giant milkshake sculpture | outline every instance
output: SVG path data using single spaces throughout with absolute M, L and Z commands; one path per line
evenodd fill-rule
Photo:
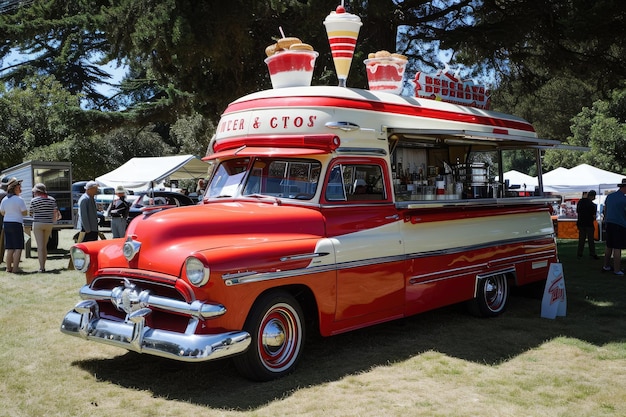
M 360 17 L 346 12 L 343 3 L 329 14 L 324 21 L 336 70 L 337 75 L 339 82 L 339 86 L 345 87 L 360 28 L 362 25 Z

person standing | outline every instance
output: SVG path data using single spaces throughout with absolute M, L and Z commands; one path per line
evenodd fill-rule
M 626 248 L 626 177 L 621 184 L 617 184 L 618 190 L 608 195 L 605 201 L 606 214 L 605 218 L 606 226 L 606 246 L 604 260 L 604 265 L 601 271 L 613 271 L 614 275 L 623 276 L 624 273 L 621 269 L 621 250 Z M 610 265 L 611 255 L 613 258 L 613 266 Z
M 99 236 L 98 225 L 97 207 L 95 200 L 95 196 L 98 192 L 98 183 L 94 181 L 88 181 L 85 187 L 85 193 L 78 199 L 78 218 L 76 228 L 82 233 L 84 233 L 83 237 L 78 241 L 97 241 Z
M 0 263 L 4 262 L 4 256 L 5 252 L 4 241 L 3 217 L 0 213 Z M 0 202 L 7 196 L 6 188 L 10 179 L 10 176 L 4 176 L 0 181 Z
M 197 183 L 196 189 L 195 191 L 198 196 L 199 196 L 203 195 L 206 186 L 205 181 L 204 179 L 200 178 Z
M 585 241 L 588 241 L 589 251 L 591 258 L 595 259 L 599 259 L 596 253 L 595 246 L 595 223 L 597 212 L 597 205 L 592 201 L 596 198 L 596 193 L 594 190 L 590 190 L 585 197 L 580 199 L 577 205 L 576 211 L 578 215 L 577 224 L 579 237 L 578 244 L 577 257 L 582 259 Z
M 33 231 L 37 245 L 37 250 L 39 265 L 39 272 L 45 272 L 45 265 L 48 253 L 47 248 L 47 244 L 53 229 L 54 222 L 57 220 L 59 214 L 57 204 L 55 199 L 48 195 L 46 187 L 43 183 L 38 183 L 32 188 L 33 198 L 30 203 L 29 211 L 33 219 Z
M 129 214 L 130 204 L 126 199 L 126 192 L 123 186 L 116 186 L 116 196 L 110 205 L 108 210 L 111 217 L 111 231 L 114 239 L 124 237 L 126 229 Z
M 7 185 L 7 195 L 0 203 L 0 214 L 4 215 L 3 226 L 5 240 L 6 260 L 7 266 L 6 271 L 15 273 L 19 272 L 19 264 L 21 257 L 21 253 L 25 246 L 23 225 L 24 217 L 27 213 L 27 208 L 24 200 L 20 197 L 22 180 L 15 178 L 11 178 Z

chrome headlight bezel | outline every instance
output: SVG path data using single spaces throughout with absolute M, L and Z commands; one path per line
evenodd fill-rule
M 205 285 L 209 280 L 210 272 L 210 268 L 205 265 L 201 260 L 194 256 L 190 256 L 185 260 L 183 273 L 189 282 L 194 286 L 199 287 Z
M 125 258 L 129 262 L 133 260 L 139 251 L 141 247 L 141 243 L 133 239 L 132 236 L 128 236 L 123 246 L 123 254 Z
M 79 271 L 84 273 L 89 269 L 90 263 L 90 255 L 78 247 L 75 246 L 71 248 L 70 253 L 72 259 L 72 263 L 75 269 Z

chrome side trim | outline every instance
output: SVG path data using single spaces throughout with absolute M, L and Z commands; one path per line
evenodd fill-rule
M 477 280 L 483 279 L 496 275 L 514 273 L 516 272 L 515 267 L 512 266 L 507 268 L 490 271 L 488 273 L 478 274 L 476 276 Z
M 226 314 L 226 308 L 220 304 L 216 304 L 204 303 L 196 300 L 190 303 L 169 298 L 154 295 L 144 292 L 141 298 L 142 306 L 154 308 L 165 311 L 187 315 L 201 319 L 208 319 Z M 80 289 L 79 294 L 84 300 L 109 301 L 114 302 L 117 292 L 124 292 L 124 287 L 117 287 L 111 290 L 93 290 L 87 284 Z
M 302 276 L 338 270 L 338 266 L 334 264 L 331 265 L 326 265 L 283 271 L 276 271 L 260 273 L 256 271 L 251 271 L 229 274 L 224 274 L 222 277 L 226 286 L 255 282 L 286 278 L 294 276 Z
M 485 269 L 485 270 L 490 268 L 489 262 L 484 262 L 460 268 L 455 268 L 442 271 L 438 271 L 425 274 L 411 276 L 409 279 L 409 284 L 413 285 L 420 284 L 425 284 L 439 281 L 450 278 L 466 275 L 468 270 Z M 476 276 L 476 279 L 483 279 L 504 272 L 515 272 L 515 266 L 511 266 L 504 269 L 498 269 L 493 272 L 484 273 Z M 498 260 L 502 263 L 511 264 L 516 264 L 523 261 L 525 256 L 521 255 L 520 256 L 501 258 Z M 546 259 L 551 254 L 545 253 Z M 445 278 L 441 276 L 445 274 Z M 426 278 L 434 277 L 430 279 Z
M 143 308 L 131 313 L 125 322 L 111 320 L 100 317 L 98 305 L 95 300 L 83 300 L 75 306 L 74 310 L 68 312 L 62 322 L 60 330 L 66 334 L 101 343 L 115 346 L 141 353 L 145 353 L 186 362 L 196 362 L 212 360 L 234 355 L 243 352 L 249 347 L 251 340 L 249 333 L 242 331 L 223 332 L 219 334 L 201 335 L 193 334 L 199 321 L 192 318 L 185 334 L 151 328 L 146 325 L 146 318 L 152 311 L 148 308 Z
M 222 278 L 227 286 L 263 281 L 307 275 L 379 264 L 423 258 L 434 256 L 447 255 L 472 250 L 483 249 L 497 245 L 516 243 L 522 243 L 526 241 L 531 241 L 542 238 L 536 236 L 530 239 L 526 238 L 512 239 L 472 246 L 466 246 L 442 250 L 424 252 L 358 260 L 346 262 L 330 265 L 326 265 L 282 271 L 263 272 L 251 271 L 223 274 Z M 422 283 L 442 280 L 442 278 L 435 278 L 431 281 L 427 281 L 411 282 L 431 276 L 441 275 L 441 271 L 410 277 L 409 283 Z M 460 272 L 466 269 L 475 269 L 478 267 L 488 268 L 490 261 L 461 268 L 448 270 L 446 273 L 455 273 Z M 515 263 L 524 259 L 527 255 L 520 255 L 515 257 L 503 258 L 498 259 L 504 263 Z M 545 257 L 551 256 L 551 252 L 546 250 Z M 535 253 L 535 256 L 540 256 L 540 253 Z
M 311 253 L 309 254 L 304 254 L 294 255 L 283 257 L 280 258 L 280 261 L 284 262 L 293 260 L 312 259 L 317 257 L 321 257 L 329 255 L 329 253 Z

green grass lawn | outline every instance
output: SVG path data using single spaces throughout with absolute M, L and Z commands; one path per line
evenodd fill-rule
M 459 305 L 329 338 L 309 337 L 301 363 L 294 374 L 270 383 L 253 383 L 239 376 L 229 360 L 197 364 L 189 364 L 138 354 L 64 335 L 58 330 L 62 317 L 79 300 L 77 291 L 83 283 L 83 274 L 67 270 L 70 231 L 63 231 L 61 249 L 50 254 L 46 273 L 39 273 L 35 258 L 23 261 L 24 275 L 0 273 L 0 405 L 0 416 L 289 416 L 293 415 L 328 416 L 626 416 L 626 279 L 601 272 L 601 260 L 576 259 L 576 241 L 559 240 L 559 256 L 563 265 L 567 295 L 567 315 L 553 320 L 540 318 L 541 296 L 537 291 L 516 291 L 504 315 L 491 319 L 478 319 L 468 315 Z M 604 249 L 598 242 L 598 254 Z

